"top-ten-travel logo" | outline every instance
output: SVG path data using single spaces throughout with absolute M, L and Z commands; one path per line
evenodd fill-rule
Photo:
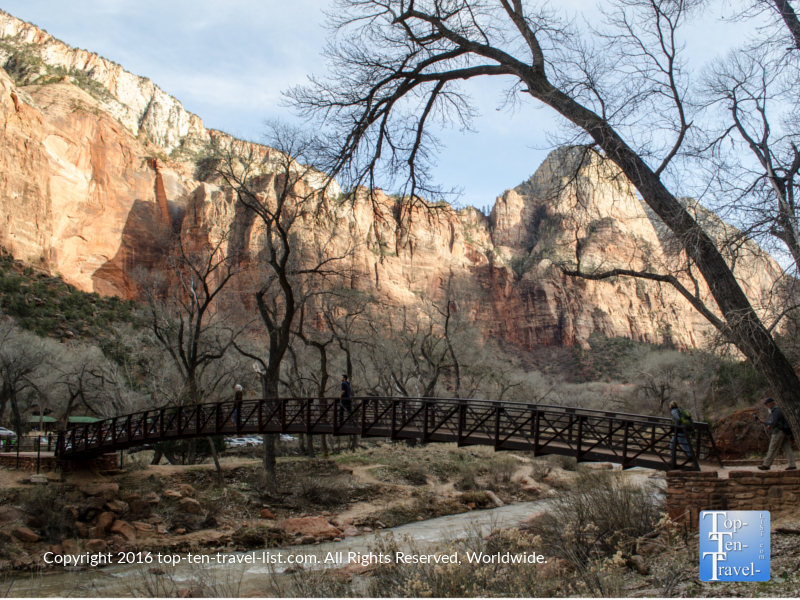
M 766 511 L 702 511 L 700 515 L 700 580 L 705 581 L 768 581 L 770 577 L 770 513 Z

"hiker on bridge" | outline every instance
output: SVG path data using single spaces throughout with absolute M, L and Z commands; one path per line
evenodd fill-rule
M 348 417 L 352 417 L 352 389 L 346 374 L 343 374 L 341 380 L 341 385 L 340 418 L 340 423 L 344 424 L 344 411 L 347 409 Z
M 776 458 L 778 450 L 782 447 L 788 461 L 789 465 L 785 470 L 797 470 L 795 459 L 791 448 L 792 432 L 787 420 L 773 398 L 769 397 L 762 402 L 770 411 L 770 421 L 765 421 L 760 419 L 754 414 L 757 421 L 771 428 L 771 433 L 769 449 L 766 457 L 762 465 L 758 467 L 759 470 L 768 471 Z
M 690 412 L 686 409 L 680 407 L 676 401 L 672 401 L 669 406 L 673 424 L 677 426 L 675 434 L 671 443 L 670 450 L 674 453 L 676 440 L 687 454 L 689 458 L 693 458 L 693 454 L 691 446 L 686 437 L 685 432 L 690 432 L 694 425 Z

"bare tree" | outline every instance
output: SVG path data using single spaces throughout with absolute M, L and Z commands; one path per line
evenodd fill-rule
M 225 184 L 234 191 L 237 199 L 256 220 L 259 228 L 257 260 L 262 269 L 258 270 L 253 293 L 259 316 L 268 336 L 267 357 L 246 354 L 258 362 L 263 370 L 262 385 L 265 399 L 278 399 L 282 364 L 297 325 L 296 318 L 304 303 L 304 290 L 314 289 L 317 279 L 336 275 L 338 262 L 350 253 L 349 239 L 341 246 L 336 246 L 337 232 L 334 224 L 320 222 L 325 208 L 329 207 L 334 188 L 329 177 L 318 170 L 319 140 L 294 127 L 271 122 L 268 142 L 273 149 L 265 153 L 250 143 L 234 141 L 220 152 L 217 172 Z M 275 435 L 266 435 L 264 442 L 265 451 L 264 464 L 267 481 L 274 485 L 276 481 Z M 298 234 L 303 229 L 310 240 L 303 241 Z
M 524 95 L 553 109 L 572 128 L 574 143 L 582 143 L 597 159 L 611 161 L 634 186 L 644 202 L 683 251 L 692 275 L 704 280 L 710 295 L 708 304 L 674 274 L 648 270 L 618 269 L 586 273 L 578 269 L 566 269 L 568 275 L 597 279 L 636 277 L 669 283 L 758 367 L 782 402 L 793 428 L 800 431 L 800 380 L 759 317 L 716 242 L 679 198 L 680 178 L 677 165 L 693 123 L 692 105 L 686 101 L 690 74 L 681 55 L 680 29 L 705 3 L 701 0 L 617 0 L 606 2 L 606 30 L 579 31 L 548 8 L 521 0 L 339 0 L 328 19 L 336 34 L 327 51 L 334 71 L 331 76 L 291 90 L 287 97 L 303 115 L 315 118 L 343 141 L 330 164 L 336 173 L 351 174 L 356 181 L 374 181 L 382 169 L 405 178 L 407 198 L 413 199 L 425 180 L 426 165 L 436 144 L 430 130 L 433 123 L 453 120 L 469 127 L 473 108 L 458 82 L 489 76 L 507 77 L 512 82 L 506 98 L 513 103 Z
M 23 434 L 22 414 L 27 407 L 23 402 L 27 393 L 35 393 L 38 389 L 37 381 L 42 375 L 42 370 L 47 368 L 47 363 L 52 351 L 51 340 L 40 338 L 19 328 L 11 323 L 0 323 L 0 423 L 3 419 L 6 407 L 10 405 L 11 417 L 18 436 Z
M 237 333 L 241 330 L 230 326 L 231 319 L 221 319 L 219 305 L 223 290 L 245 267 L 239 246 L 229 243 L 229 232 L 224 232 L 213 239 L 211 235 L 198 240 L 180 235 L 175 235 L 171 254 L 167 257 L 167 272 L 154 271 L 138 275 L 142 293 L 147 305 L 147 323 L 153 334 L 153 340 L 163 348 L 180 378 L 179 392 L 175 400 L 177 405 L 197 405 L 223 387 L 232 388 L 232 373 L 212 368 L 224 357 Z M 192 439 L 189 448 L 189 464 L 194 464 L 194 444 Z

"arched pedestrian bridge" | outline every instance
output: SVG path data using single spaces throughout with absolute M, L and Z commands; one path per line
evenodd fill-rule
M 394 440 L 418 439 L 424 442 L 454 442 L 461 446 L 480 445 L 493 447 L 497 451 L 530 451 L 537 455 L 555 454 L 575 457 L 579 461 L 600 461 L 621 464 L 623 468 L 642 467 L 660 470 L 697 469 L 703 461 L 714 460 L 722 466 L 709 426 L 697 421 L 690 433 L 667 418 L 536 404 L 463 399 L 386 397 L 352 398 L 348 406 L 338 398 L 286 398 L 271 400 L 249 400 L 156 409 L 75 426 L 59 433 L 55 455 L 61 459 L 85 459 L 131 447 L 172 440 L 221 435 L 292 433 L 347 435 L 390 438 Z M 694 449 L 690 456 L 679 443 L 671 443 L 678 431 L 684 433 Z

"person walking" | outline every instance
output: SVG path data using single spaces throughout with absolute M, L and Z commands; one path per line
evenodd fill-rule
M 680 407 L 676 401 L 672 401 L 669 406 L 671 416 L 676 429 L 675 433 L 670 446 L 671 452 L 674 452 L 676 441 L 678 442 L 690 459 L 694 458 L 691 446 L 686 437 L 685 432 L 689 432 L 693 427 L 693 420 L 690 412 L 686 409 Z
M 343 374 L 341 378 L 340 415 L 340 424 L 344 424 L 344 411 L 347 410 L 348 418 L 352 415 L 352 389 L 346 374 Z
M 782 448 L 787 458 L 789 466 L 785 470 L 789 471 L 797 469 L 795 460 L 791 446 L 792 432 L 787 420 L 773 398 L 769 397 L 762 402 L 770 411 L 770 418 L 768 422 L 760 419 L 754 414 L 755 420 L 771 428 L 771 434 L 769 448 L 767 455 L 762 465 L 758 467 L 759 470 L 768 471 L 776 458 L 779 448 Z
M 243 399 L 243 389 L 242 385 L 237 383 L 235 386 L 235 407 L 233 412 L 234 424 L 238 426 L 239 413 Z

